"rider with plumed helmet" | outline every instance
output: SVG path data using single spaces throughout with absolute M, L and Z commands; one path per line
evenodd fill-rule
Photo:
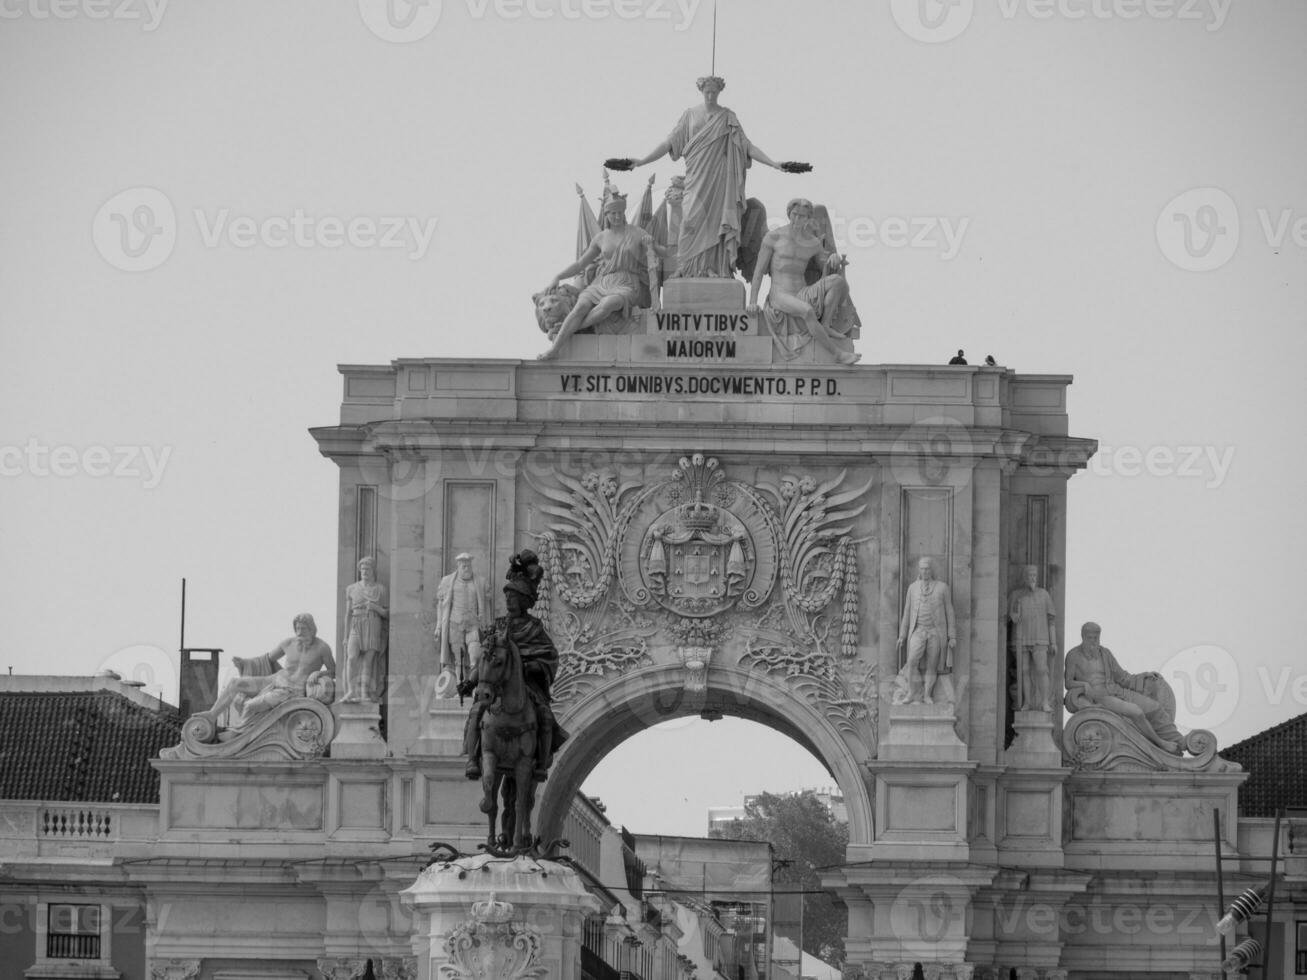
M 544 569 L 533 551 L 525 550 L 511 557 L 504 590 L 507 615 L 498 618 L 482 639 L 483 648 L 489 650 L 496 643 L 511 643 L 517 647 L 522 662 L 524 679 L 538 718 L 535 780 L 545 780 L 556 750 L 569 735 L 558 725 L 551 707 L 550 689 L 558 668 L 559 654 L 540 620 L 528 613 L 537 600 Z M 477 698 L 470 712 L 465 731 L 464 747 L 468 760 L 465 772 L 468 779 L 478 780 L 482 778 L 480 722 L 487 705 L 486 698 Z M 474 692 L 478 679 L 475 668 L 470 677 L 458 686 L 459 693 L 465 696 Z

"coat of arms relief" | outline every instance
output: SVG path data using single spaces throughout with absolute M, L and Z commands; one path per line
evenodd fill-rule
M 776 482 L 749 483 L 729 476 L 716 458 L 696 454 L 684 457 L 667 477 L 649 482 L 622 480 L 615 469 L 592 469 L 578 477 L 555 471 L 545 481 L 533 480 L 546 526 L 537 536 L 548 573 L 537 609 L 561 650 L 560 672 L 552 690 L 556 702 L 572 701 L 628 672 L 660 662 L 682 664 L 686 691 L 704 691 L 711 666 L 725 663 L 778 680 L 819 708 L 845 736 L 864 741 L 874 751 L 877 702 L 875 662 L 859 654 L 858 546 L 875 543 L 874 535 L 853 536 L 873 481 L 851 486 L 844 470 L 827 479 L 783 473 Z

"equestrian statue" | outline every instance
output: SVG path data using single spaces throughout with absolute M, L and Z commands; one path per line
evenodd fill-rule
M 483 655 L 469 676 L 458 688 L 459 695 L 474 697 L 464 736 L 467 778 L 481 781 L 484 795 L 479 808 L 489 816 L 488 850 L 524 853 L 535 845 L 530 823 L 536 784 L 546 778 L 556 750 L 568 736 L 557 723 L 551 707 L 550 689 L 558 668 L 559 654 L 540 620 L 528 613 L 536 601 L 544 571 L 536 554 L 527 550 L 511 557 L 504 590 L 507 615 L 498 618 L 482 639 Z M 501 790 L 503 817 L 500 834 L 495 833 Z

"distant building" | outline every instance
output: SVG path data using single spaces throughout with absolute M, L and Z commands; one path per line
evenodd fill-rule
M 0 908 L 5 912 L 0 935 L 0 961 L 7 977 L 53 977 L 139 978 L 147 976 L 146 893 L 123 872 L 124 843 L 151 835 L 156 824 L 161 780 L 149 760 L 178 741 L 180 720 L 175 709 L 110 673 L 92 677 L 0 676 Z
M 747 806 L 751 804 L 758 798 L 758 794 L 744 796 L 744 801 L 741 805 L 709 806 L 708 811 L 708 834 L 719 833 L 726 837 L 730 837 L 733 824 L 745 818 Z M 806 789 L 783 795 L 792 796 L 810 792 L 814 794 L 818 800 L 831 814 L 835 822 L 848 824 L 848 813 L 843 794 L 838 787 Z

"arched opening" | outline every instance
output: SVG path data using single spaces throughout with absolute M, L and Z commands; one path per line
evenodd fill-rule
M 823 764 L 843 795 L 848 811 L 850 845 L 870 843 L 872 824 L 868 789 L 861 760 L 855 754 L 855 745 L 817 705 L 779 680 L 737 668 L 712 668 L 701 691 L 688 684 L 686 670 L 671 665 L 630 673 L 597 687 L 575 701 L 559 706 L 559 719 L 572 735 L 555 762 L 538 805 L 537 832 L 547 841 L 557 836 L 572 800 L 588 776 L 605 757 L 633 735 L 658 724 L 688 717 L 735 717 L 759 723 L 793 740 Z
M 740 805 L 745 796 L 761 793 L 793 793 L 808 789 L 831 789 L 834 781 L 826 766 L 806 748 L 772 728 L 731 716 L 705 718 L 689 715 L 638 731 L 599 761 L 582 784 L 582 793 L 603 801 L 607 817 L 616 825 L 624 825 L 637 832 L 702 837 L 712 831 L 710 809 Z

